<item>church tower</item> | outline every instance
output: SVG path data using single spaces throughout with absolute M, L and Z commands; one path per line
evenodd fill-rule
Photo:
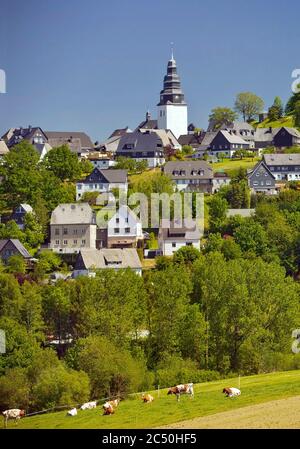
M 181 89 L 180 79 L 177 73 L 177 68 L 175 60 L 172 53 L 171 59 L 168 61 L 167 74 L 164 78 L 164 85 L 163 89 L 160 93 L 160 101 L 158 104 L 158 129 L 170 129 L 177 139 L 181 135 L 187 133 L 187 105 L 184 100 L 184 95 Z

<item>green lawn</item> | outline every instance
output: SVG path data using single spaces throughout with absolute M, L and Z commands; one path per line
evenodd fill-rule
M 224 159 L 223 161 L 214 163 L 212 165 L 214 172 L 218 171 L 222 171 L 226 172 L 229 176 L 233 176 L 238 170 L 241 167 L 248 169 L 249 169 L 253 168 L 260 159 L 261 158 L 245 158 L 241 159 Z
M 182 396 L 181 401 L 177 402 L 175 396 L 167 396 L 167 390 L 160 390 L 159 397 L 157 391 L 153 392 L 155 399 L 153 403 L 147 404 L 142 403 L 139 394 L 121 402 L 115 414 L 110 416 L 103 416 L 101 406 L 93 410 L 79 411 L 76 417 L 67 417 L 65 411 L 25 418 L 20 421 L 17 428 L 106 428 L 151 428 L 165 425 L 197 417 L 210 415 L 220 412 L 274 400 L 300 395 L 300 371 L 291 371 L 287 372 L 266 374 L 254 376 L 242 377 L 240 386 L 242 393 L 240 397 L 230 399 L 223 396 L 222 391 L 223 387 L 230 386 L 238 387 L 238 378 L 199 384 L 195 385 L 195 396 L 193 400 L 189 397 Z M 15 427 L 14 423 L 10 422 L 8 427 Z

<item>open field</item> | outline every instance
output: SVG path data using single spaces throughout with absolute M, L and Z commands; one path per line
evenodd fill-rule
M 293 127 L 294 125 L 294 121 L 292 116 L 285 116 L 287 117 L 283 117 L 280 119 L 271 121 L 268 119 L 267 119 L 260 123 L 258 122 L 251 122 L 251 124 L 255 127 L 262 128 L 266 128 L 270 127 L 275 128 L 279 128 L 283 126 L 288 127 Z
M 224 159 L 223 161 L 214 163 L 212 165 L 214 172 L 219 171 L 223 171 L 227 173 L 228 175 L 232 177 L 236 172 L 237 174 L 238 169 L 242 167 L 246 169 L 250 169 L 253 168 L 260 159 L 261 158 L 245 158 L 241 159 Z
M 179 429 L 264 429 L 278 429 L 283 428 L 296 429 L 300 429 L 300 396 L 296 396 L 290 398 L 273 401 L 246 407 L 232 411 L 219 413 L 205 417 L 196 418 L 167 426 L 168 428 Z
M 239 386 L 237 378 L 204 383 L 195 385 L 195 396 L 193 400 L 189 397 L 182 396 L 181 401 L 177 402 L 175 396 L 167 396 L 167 390 L 160 390 L 159 395 L 157 391 L 153 392 L 155 399 L 152 404 L 143 404 L 139 394 L 121 402 L 115 414 L 110 416 L 102 416 L 101 406 L 93 410 L 79 411 L 76 417 L 67 417 L 65 411 L 23 418 L 17 428 L 50 428 L 55 429 L 64 428 L 149 428 L 162 427 L 196 418 L 206 417 L 224 412 L 233 413 L 239 408 L 238 414 L 243 413 L 242 408 L 277 400 L 290 398 L 300 395 L 300 371 L 291 371 L 287 372 L 266 374 L 241 378 L 241 396 L 233 399 L 225 398 L 221 391 L 224 386 Z M 286 422 L 293 419 L 295 414 L 294 409 L 286 407 L 283 412 Z M 234 425 L 234 417 L 231 421 L 224 418 L 224 425 Z M 8 427 L 15 427 L 14 423 L 10 422 Z M 222 420 L 217 422 L 222 428 Z M 267 403 L 262 406 L 269 407 Z M 300 399 L 295 398 L 295 403 Z M 278 412 L 278 420 L 281 412 Z

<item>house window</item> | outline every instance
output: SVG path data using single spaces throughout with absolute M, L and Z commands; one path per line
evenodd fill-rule
M 77 229 L 74 229 L 73 232 L 76 236 L 77 234 Z
M 66 228 L 63 229 L 63 234 L 66 235 L 68 234 L 68 229 Z
M 77 185 L 78 190 L 81 190 L 82 189 L 82 185 L 80 184 Z
M 174 241 L 172 244 L 172 247 L 176 247 L 176 243 Z
M 86 240 L 83 239 L 81 242 L 83 246 L 84 245 L 86 244 Z
M 64 240 L 63 243 L 65 245 L 67 245 L 68 241 L 66 240 Z
M 126 217 L 125 222 L 128 223 L 129 221 L 128 217 Z
M 55 235 L 59 235 L 60 234 L 59 229 L 60 228 L 56 228 L 55 231 Z
M 118 225 L 119 221 L 119 218 L 116 218 L 116 222 Z
M 125 228 L 125 233 L 130 233 L 130 227 L 126 227 L 128 228 Z
M 121 231 L 120 230 L 119 228 L 114 228 L 114 233 L 117 234 Z
M 186 246 L 192 246 L 192 242 L 186 242 Z
M 59 240 L 55 240 L 55 244 L 58 245 L 59 245 L 60 241 Z
M 73 240 L 73 243 L 76 244 L 77 244 L 77 240 Z

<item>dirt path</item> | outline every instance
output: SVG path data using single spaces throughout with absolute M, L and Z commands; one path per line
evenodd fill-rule
M 182 429 L 186 428 L 191 429 L 199 429 L 203 428 L 212 429 L 235 429 L 258 428 L 294 428 L 300 429 L 300 396 L 296 396 L 288 399 L 277 400 L 251 406 L 244 407 L 233 411 L 219 413 L 212 415 L 180 422 L 164 427 L 165 428 Z

